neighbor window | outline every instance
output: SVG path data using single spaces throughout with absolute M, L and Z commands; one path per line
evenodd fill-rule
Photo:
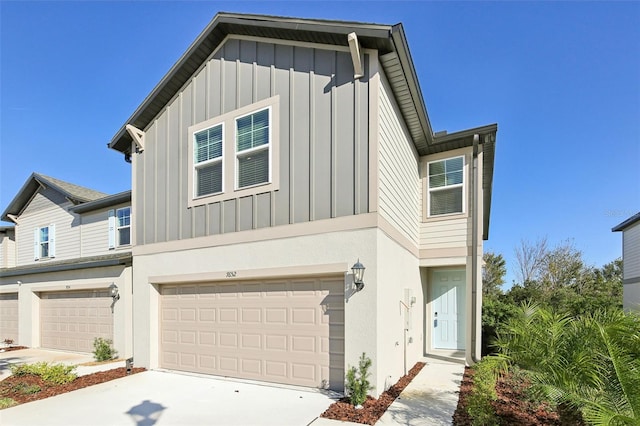
M 221 124 L 194 134 L 194 150 L 195 196 L 198 197 L 222 192 L 223 184 L 223 125 Z
M 237 167 L 237 188 L 243 188 L 269 182 L 269 149 L 270 141 L 269 108 L 236 119 L 236 145 Z
M 131 244 L 131 207 L 130 206 L 108 211 L 109 229 L 109 248 L 113 249 L 118 246 L 126 246 Z
M 434 216 L 458 213 L 462 213 L 464 208 L 463 204 L 464 168 L 464 157 L 461 156 L 452 158 L 428 163 L 428 186 L 429 216 Z
M 130 206 L 125 208 L 121 208 L 116 211 L 117 224 L 117 231 L 118 245 L 130 245 L 131 240 L 130 236 L 131 218 L 131 210 Z
M 53 224 L 48 226 L 35 228 L 34 233 L 34 259 L 36 260 L 44 258 L 50 258 L 55 257 L 55 247 L 54 243 L 55 227 Z

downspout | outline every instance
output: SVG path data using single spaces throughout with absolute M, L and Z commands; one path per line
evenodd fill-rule
M 478 201 L 477 180 L 479 135 L 474 133 L 473 140 L 472 171 L 471 176 L 472 232 L 472 248 L 471 253 L 472 257 L 471 262 L 472 275 L 471 280 L 472 301 L 471 312 L 471 359 L 475 364 L 479 361 L 476 357 L 477 333 L 477 292 L 478 282 L 477 278 L 478 258 Z

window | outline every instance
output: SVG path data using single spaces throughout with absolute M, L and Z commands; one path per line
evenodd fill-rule
M 269 146 L 270 140 L 269 109 L 267 108 L 249 115 L 236 119 L 236 144 L 237 166 L 237 188 L 243 188 L 269 182 Z
M 464 169 L 464 157 L 463 156 L 428 163 L 428 205 L 429 216 L 434 216 L 458 213 L 463 213 L 464 209 L 463 203 Z
M 36 260 L 55 257 L 55 225 L 50 225 L 48 226 L 35 228 L 34 233 L 34 260 Z
M 194 134 L 195 196 L 198 197 L 222 192 L 223 184 L 223 124 L 218 125 Z
M 190 192 L 187 206 L 191 207 L 279 190 L 279 96 L 271 97 L 223 114 L 193 125 L 189 127 L 189 186 Z
M 109 226 L 109 249 L 113 249 L 117 246 L 125 246 L 131 244 L 131 207 L 126 207 L 115 210 L 110 210 L 108 214 Z

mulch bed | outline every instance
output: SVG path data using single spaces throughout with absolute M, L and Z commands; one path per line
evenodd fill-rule
M 350 403 L 349 398 L 345 397 L 334 403 L 320 416 L 322 417 L 342 421 L 346 421 L 370 425 L 374 425 L 387 409 L 425 365 L 423 362 L 418 362 L 407 374 L 399 379 L 397 383 L 392 386 L 386 391 L 382 393 L 378 399 L 368 397 L 362 408 L 357 409 Z
M 98 372 L 78 377 L 70 383 L 59 385 L 44 381 L 40 376 L 30 374 L 22 376 L 12 376 L 0 381 L 0 398 L 11 398 L 19 404 L 38 400 L 50 397 L 102 383 L 126 376 L 126 367 L 120 367 L 108 371 Z M 40 387 L 40 391 L 30 394 L 25 393 L 23 390 L 30 386 L 36 386 Z M 132 374 L 143 372 L 145 368 L 138 367 L 132 369 Z
M 530 384 L 526 382 L 515 382 L 509 374 L 499 377 L 496 387 L 498 398 L 491 403 L 499 419 L 500 425 L 511 426 L 579 426 L 584 424 L 578 414 L 570 410 L 555 409 L 545 402 L 536 403 L 528 399 L 525 393 Z M 473 388 L 473 372 L 470 368 L 466 367 L 460 390 L 460 395 L 458 405 L 453 417 L 453 426 L 469 426 L 473 424 L 466 410 L 467 400 Z
M 28 347 L 24 346 L 11 346 L 9 347 L 2 348 L 0 349 L 0 353 L 3 352 L 7 352 L 19 350 L 26 349 L 28 349 Z

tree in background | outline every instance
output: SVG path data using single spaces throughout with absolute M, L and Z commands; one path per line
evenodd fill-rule
M 504 278 L 506 274 L 506 262 L 501 254 L 495 254 L 490 251 L 483 253 L 484 265 L 482 271 L 482 283 L 483 295 L 484 297 L 492 295 L 501 294 L 502 290 L 501 288 L 504 283 Z
M 575 316 L 601 309 L 621 310 L 622 306 L 622 259 L 617 259 L 599 268 L 588 266 L 584 262 L 582 252 L 575 248 L 572 240 L 566 240 L 551 248 L 545 238 L 540 238 L 532 243 L 523 239 L 515 249 L 517 267 L 516 274 L 518 281 L 508 291 L 503 292 L 502 287 L 506 273 L 506 263 L 503 256 L 489 251 L 484 254 L 482 328 L 483 326 L 483 355 L 492 353 L 492 344 L 501 325 L 513 317 L 518 307 L 523 303 L 532 302 L 562 314 Z
M 506 299 L 501 287 L 505 283 L 506 267 L 506 262 L 502 255 L 488 251 L 483 254 L 483 260 L 484 264 L 482 272 L 483 305 L 482 310 L 482 355 L 490 353 L 492 344 L 496 334 L 497 327 L 511 317 L 515 311 L 516 306 L 511 304 Z

